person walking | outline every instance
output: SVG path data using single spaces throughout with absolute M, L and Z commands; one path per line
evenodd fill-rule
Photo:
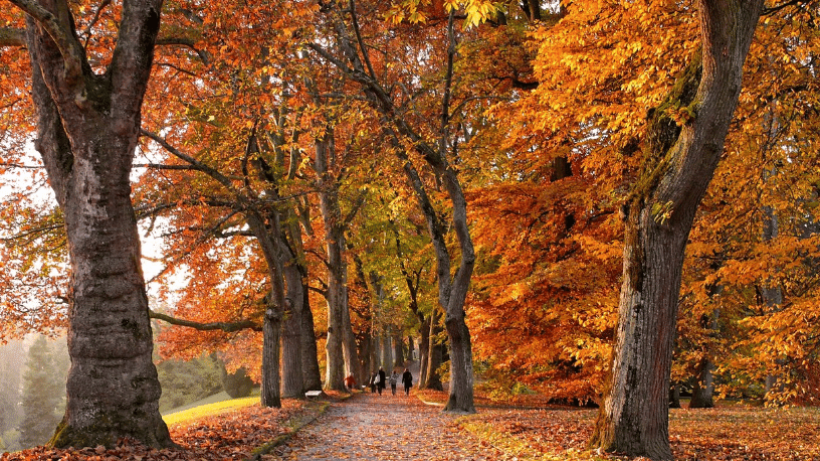
M 344 383 L 347 389 L 352 393 L 356 385 L 356 381 L 354 376 L 351 374 L 352 375 L 348 375 L 344 380 Z
M 402 376 L 402 382 L 404 386 L 405 393 L 408 397 L 409 395 L 409 391 L 412 386 L 413 378 L 411 373 L 406 367 L 405 369 Z
M 377 376 L 377 383 L 378 391 L 379 395 L 381 395 L 383 390 L 386 388 L 386 374 L 382 367 L 380 367 Z
M 396 389 L 399 376 L 396 370 L 394 369 L 389 379 L 389 380 L 391 387 L 392 395 L 395 396 L 396 394 Z
M 378 384 L 377 383 L 378 373 L 374 372 L 373 373 L 370 378 L 369 385 L 371 389 L 371 393 L 375 393 Z

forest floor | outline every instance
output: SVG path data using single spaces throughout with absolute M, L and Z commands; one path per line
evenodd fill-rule
M 602 457 L 585 449 L 598 410 L 551 405 L 538 396 L 494 401 L 478 393 L 478 413 L 471 415 L 442 414 L 439 404 L 446 399 L 446 393 L 425 391 L 419 394 L 413 389 L 410 396 L 385 394 L 355 393 L 352 397 L 336 394 L 320 400 L 285 400 L 281 409 L 264 409 L 257 406 L 242 408 L 169 427 L 172 437 L 179 447 L 175 449 L 155 450 L 126 442 L 110 449 L 101 447 L 78 450 L 52 450 L 41 447 L 0 456 L 2 461 L 59 460 L 112 461 L 126 459 L 139 461 L 170 460 L 212 461 L 223 460 L 345 460 L 382 461 L 405 460 L 593 461 L 624 459 L 613 455 Z M 720 460 L 766 461 L 771 460 L 820 460 L 820 408 L 768 409 L 737 404 L 726 404 L 714 409 L 702 410 L 675 409 L 670 411 L 670 441 L 677 461 Z
M 730 460 L 757 461 L 785 460 L 794 461 L 820 461 L 820 408 L 766 408 L 733 402 L 719 402 L 715 409 L 670 409 L 670 439 L 672 451 L 677 461 Z M 598 410 L 547 404 L 541 396 L 524 397 L 513 400 L 495 401 L 477 393 L 478 414 L 458 418 L 459 427 L 482 441 L 520 460 L 615 460 L 623 458 L 612 455 L 602 457 L 588 450 L 586 445 L 590 438 Z M 420 397 L 429 402 L 445 403 L 447 397 L 445 393 L 424 391 Z

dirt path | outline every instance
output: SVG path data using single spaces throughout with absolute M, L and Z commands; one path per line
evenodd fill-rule
M 442 413 L 441 408 L 425 405 L 413 396 L 407 397 L 399 390 L 396 396 L 392 396 L 388 387 L 384 395 L 365 393 L 358 393 L 346 401 L 334 404 L 318 421 L 302 430 L 286 445 L 275 450 L 269 459 L 292 460 L 349 460 L 378 461 L 401 460 L 494 460 L 501 458 L 501 454 L 490 447 L 480 446 L 477 440 L 453 427 L 456 417 Z

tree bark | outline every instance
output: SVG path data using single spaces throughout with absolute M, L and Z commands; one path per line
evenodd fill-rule
M 328 330 L 326 348 L 326 376 L 324 389 L 343 391 L 345 374 L 344 339 L 344 330 L 343 295 L 342 291 L 346 288 L 344 284 L 343 264 L 344 234 L 339 225 L 342 219 L 338 203 L 338 191 L 329 172 L 329 159 L 333 156 L 334 144 L 332 131 L 328 130 L 324 137 L 315 141 L 316 155 L 315 166 L 319 184 L 320 208 L 324 224 L 326 244 L 328 273 Z
M 669 408 L 681 408 L 680 395 L 680 383 L 672 383 L 670 388 L 669 395 Z
M 424 388 L 427 384 L 427 369 L 429 361 L 430 351 L 430 316 L 426 316 L 421 323 L 420 329 L 419 358 L 420 374 L 418 388 Z
M 302 280 L 301 273 L 293 259 L 284 268 L 287 290 L 287 299 L 285 303 L 285 308 L 282 332 L 282 398 L 302 397 L 305 390 L 304 373 L 302 369 L 302 348 L 303 344 L 302 335 L 302 311 L 305 304 L 303 298 L 306 294 L 302 291 L 304 287 Z
M 280 342 L 281 320 L 281 313 L 272 306 L 266 309 L 263 331 L 264 338 L 263 342 L 262 363 L 261 405 L 265 407 L 281 408 L 280 385 L 280 372 L 279 368 L 280 358 Z
M 120 31 L 112 61 L 104 77 L 93 73 L 75 31 L 74 22 L 66 1 L 41 1 L 36 7 L 14 3 L 28 14 L 26 39 L 32 67 L 32 95 L 38 114 L 38 136 L 35 146 L 42 158 L 58 202 L 64 214 L 72 274 L 68 342 L 72 363 L 66 384 L 67 404 L 65 416 L 50 443 L 56 447 L 112 445 L 121 437 L 130 437 L 151 446 L 165 447 L 173 444 L 157 408 L 161 392 L 152 358 L 153 342 L 141 263 L 140 242 L 130 196 L 130 169 L 139 135 L 142 99 L 148 82 L 160 17 L 161 1 L 124 1 Z
M 713 397 L 714 395 L 714 385 L 713 372 L 716 368 L 713 362 L 707 358 L 701 362 L 693 388 L 693 393 L 688 407 L 691 409 L 702 408 L 714 408 L 714 403 Z
M 648 457 L 655 460 L 672 458 L 668 437 L 668 401 L 669 381 L 684 249 L 697 207 L 719 161 L 740 90 L 743 64 L 762 8 L 762 1 L 701 0 L 700 7 L 702 50 L 677 83 L 664 104 L 653 113 L 649 133 L 649 150 L 645 170 L 626 206 L 626 220 L 623 279 L 611 377 L 591 444 L 603 450 Z M 693 116 L 680 128 L 665 110 L 672 107 L 685 109 Z
M 781 287 L 776 283 L 769 279 L 764 286 L 761 286 L 759 290 L 764 305 L 772 311 L 777 311 L 783 302 L 783 297 Z M 766 218 L 764 222 L 763 233 L 763 242 L 770 242 L 778 237 L 779 229 L 779 223 L 776 215 L 771 207 L 764 207 L 764 214 Z M 764 384 L 764 398 L 771 397 L 771 392 L 777 388 L 778 376 L 775 371 L 767 375 Z M 783 360 L 777 360 L 775 364 L 782 364 Z M 768 178 L 764 177 L 764 181 Z
M 407 359 L 409 360 L 413 360 L 415 350 L 415 346 L 414 339 L 412 335 L 408 335 L 407 340 L 408 338 L 408 355 Z
M 304 385 L 304 390 L 318 390 L 322 388 L 321 375 L 318 360 L 318 350 L 314 326 L 313 315 L 310 306 L 307 285 L 303 284 L 303 304 L 301 320 L 302 362 L 302 366 Z
M 394 334 L 392 339 L 394 348 L 394 361 L 393 366 L 400 368 L 404 366 L 405 359 L 404 359 L 402 335 L 398 334 Z
M 425 380 L 422 388 L 438 390 L 443 390 L 443 384 L 438 370 L 443 362 L 444 346 L 438 342 L 437 338 L 441 330 L 438 319 L 440 314 L 434 309 L 430 316 L 430 331 L 428 335 L 428 358 L 426 366 Z
M 342 302 L 340 307 L 343 316 L 342 321 L 342 325 L 344 330 L 343 347 L 343 351 L 345 362 L 345 375 L 357 375 L 359 366 L 358 349 L 356 341 L 356 337 L 353 331 L 351 319 L 347 284 L 347 264 L 342 260 L 342 280 L 343 286 L 341 292 Z

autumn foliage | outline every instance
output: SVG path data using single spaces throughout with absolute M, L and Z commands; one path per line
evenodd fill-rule
M 215 350 L 231 372 L 243 366 L 257 383 L 263 379 L 263 326 L 272 305 L 283 323 L 295 316 L 284 307 L 299 292 L 311 320 L 301 333 L 319 353 L 311 362 L 326 371 L 340 368 L 363 379 L 381 363 L 386 343 L 406 352 L 424 338 L 423 354 L 448 341 L 450 359 L 461 360 L 453 347 L 453 319 L 465 311 L 473 364 L 491 395 L 512 398 L 535 391 L 551 404 L 600 405 L 609 381 L 624 271 L 625 222 L 653 167 L 654 121 L 663 116 L 679 131 L 698 116 L 688 107 L 664 102 L 701 52 L 700 1 L 557 2 L 421 1 L 222 1 L 166 0 L 149 83 L 142 107 L 140 142 L 131 173 L 132 200 L 142 235 L 158 250 L 149 280 L 152 314 L 172 323 L 153 322 L 160 357 L 189 359 Z M 721 399 L 742 399 L 770 405 L 817 405 L 820 388 L 820 254 L 819 97 L 816 57 L 820 56 L 820 6 L 814 1 L 766 2 L 743 71 L 743 86 L 720 160 L 688 234 L 678 306 L 670 390 L 708 406 Z M 31 147 L 36 128 L 27 47 L 18 34 L 27 24 L 19 8 L 3 8 L 0 12 L 0 175 L 4 191 L 0 259 L 0 338 L 65 329 L 72 300 L 64 213 L 54 202 L 41 161 Z M 100 74 L 111 62 L 124 2 L 65 1 L 92 71 Z M 539 414 L 521 423 L 496 414 L 507 432 L 518 430 L 536 439 L 557 428 L 538 421 L 553 417 Z M 201 428 L 208 436 L 171 433 L 180 445 L 244 428 Z M 463 306 L 448 301 L 459 276 L 469 288 Z M 677 212 L 670 201 L 649 211 L 661 225 Z M 672 436 L 675 455 L 687 459 L 689 435 Z M 586 435 L 587 425 L 572 412 L 565 422 Z M 96 455 L 117 457 L 133 448 L 124 445 Z M 486 431 L 491 421 L 466 422 L 471 431 Z M 431 373 L 452 377 L 448 363 Z M 580 446 L 580 435 L 561 448 Z M 350 340 L 342 354 L 338 335 Z

